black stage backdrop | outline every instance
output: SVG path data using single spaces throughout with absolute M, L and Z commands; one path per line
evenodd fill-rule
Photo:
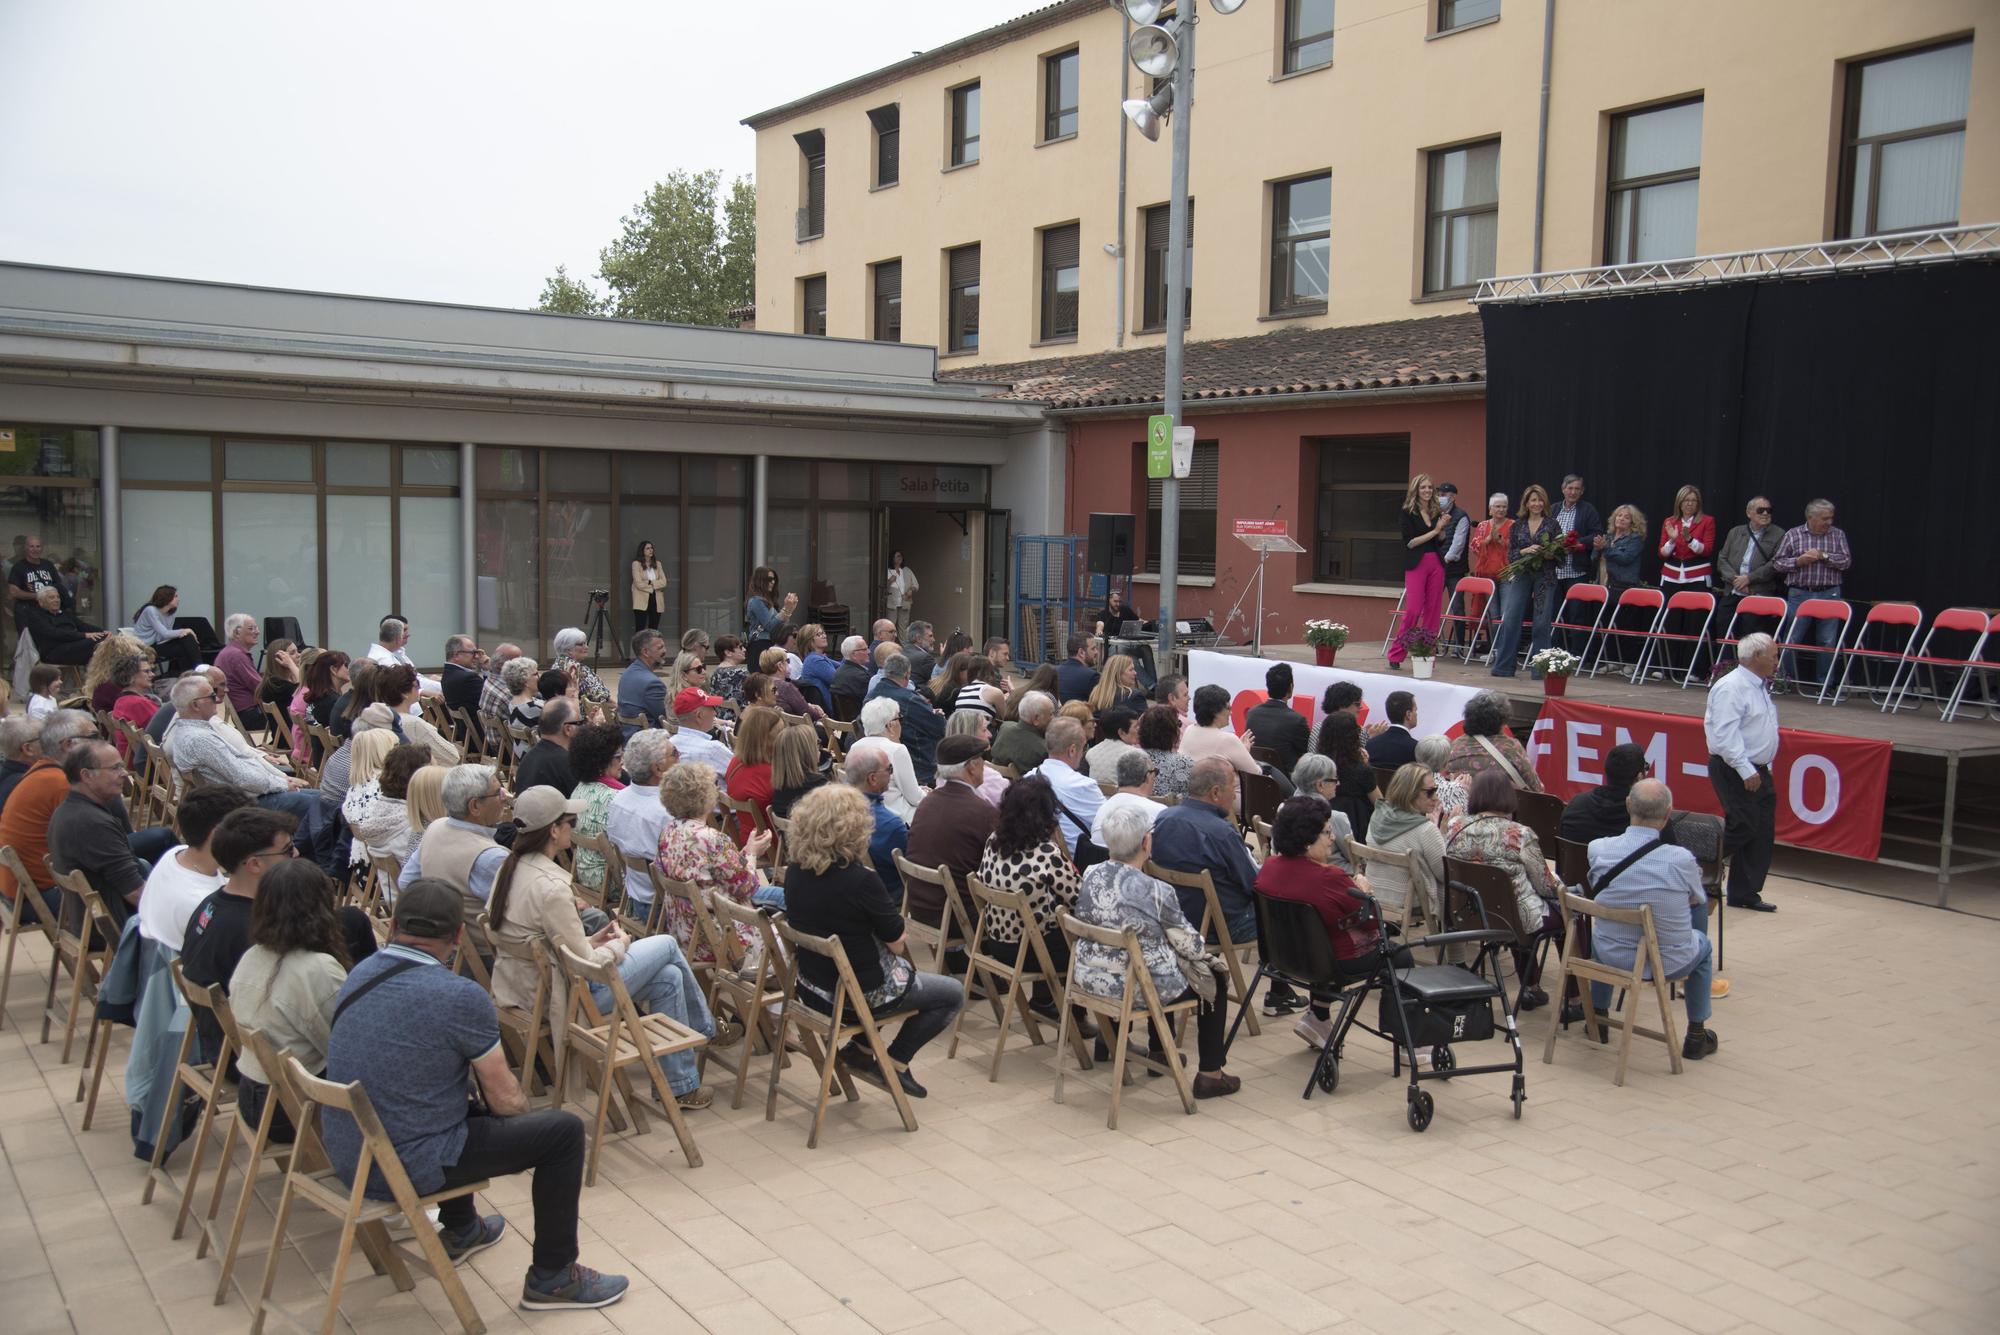
M 1649 524 L 1648 579 L 1656 575 L 1658 531 L 1680 485 L 1698 485 L 1723 538 L 1756 493 L 1770 496 L 1780 526 L 1797 525 L 1807 500 L 1831 499 L 1856 556 L 1844 590 L 1849 599 L 1916 601 L 1930 614 L 1949 605 L 2000 606 L 2000 526 L 1991 522 L 2000 483 L 2000 264 L 1977 261 L 1817 279 L 1733 283 L 1690 291 L 1482 307 L 1488 369 L 1487 484 L 1518 502 L 1525 485 L 1540 481 L 1558 503 L 1561 476 L 1579 472 L 1601 514 L 1626 501 L 1639 506 Z

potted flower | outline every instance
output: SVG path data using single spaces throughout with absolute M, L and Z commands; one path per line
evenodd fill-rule
M 1343 623 L 1322 619 L 1306 622 L 1306 643 L 1314 648 L 1316 661 L 1319 666 L 1325 667 L 1334 665 L 1337 650 L 1348 642 L 1350 635 L 1350 628 Z
M 1403 649 L 1407 657 L 1413 677 L 1420 679 L 1429 679 L 1432 675 L 1434 660 L 1439 648 L 1438 632 L 1418 625 L 1411 625 L 1403 631 L 1396 641 Z
M 1549 647 L 1532 656 L 1528 663 L 1529 669 L 1541 672 L 1546 695 L 1553 698 L 1565 695 L 1568 680 L 1582 664 L 1581 658 L 1559 647 Z

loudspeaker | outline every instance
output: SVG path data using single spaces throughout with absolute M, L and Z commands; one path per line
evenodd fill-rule
M 1128 513 L 1091 513 L 1090 518 L 1089 541 L 1089 572 L 1114 577 L 1130 577 L 1134 572 L 1135 515 Z

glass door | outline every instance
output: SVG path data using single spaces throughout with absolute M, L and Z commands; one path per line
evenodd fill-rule
M 985 576 L 984 609 L 985 625 L 979 640 L 1008 634 L 1009 618 L 1011 511 L 990 510 L 985 513 Z

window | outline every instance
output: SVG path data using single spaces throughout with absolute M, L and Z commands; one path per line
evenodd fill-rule
M 1852 64 L 1848 68 L 1837 226 L 1838 236 L 1849 237 L 1954 225 L 1958 218 L 1966 116 L 1971 70 L 1970 40 L 1908 54 Z
M 1314 574 L 1319 581 L 1395 585 L 1403 582 L 1403 547 L 1399 512 L 1407 486 L 1409 463 L 1408 437 L 1326 439 L 1318 441 L 1319 461 L 1315 513 Z
M 1078 333 L 1080 273 L 1080 229 L 1077 223 L 1045 229 L 1041 234 L 1042 250 L 1040 340 L 1075 339 Z
M 1076 48 L 1047 57 L 1043 59 L 1044 88 L 1044 118 L 1042 136 L 1043 142 L 1073 136 L 1078 132 L 1079 84 L 1080 53 Z
M 1501 142 L 1497 140 L 1429 153 L 1425 271 L 1423 289 L 1427 294 L 1465 289 L 1495 273 L 1498 214 L 1497 174 Z
M 901 311 L 902 287 L 902 268 L 900 259 L 872 265 L 873 320 L 871 337 L 877 341 L 900 343 L 902 339 Z
M 1436 32 L 1447 32 L 1497 18 L 1501 9 L 1501 0 L 1438 0 Z
M 1216 571 L 1217 497 L 1219 471 L 1219 444 L 1214 441 L 1196 441 L 1189 478 L 1181 480 L 1178 517 L 1178 575 L 1213 577 Z M 1163 479 L 1147 478 L 1147 499 L 1145 572 L 1155 574 L 1160 573 L 1161 516 Z M 1140 463 L 1143 468 L 1144 445 L 1139 445 Z
M 1612 118 L 1606 208 L 1604 264 L 1615 265 L 1686 257 L 1695 254 L 1703 102 L 1695 100 L 1622 114 Z
M 1284 20 L 1283 72 L 1289 74 L 1327 66 L 1332 63 L 1334 15 L 1334 0 L 1286 0 Z
M 877 189 L 898 184 L 900 177 L 900 109 L 897 103 L 868 111 L 874 135 L 873 178 L 872 185 Z
M 1325 309 L 1329 286 L 1330 174 L 1322 174 L 1273 185 L 1271 305 L 1272 314 Z
M 975 244 L 947 251 L 947 352 L 977 352 L 979 345 L 980 265 L 980 246 Z
M 978 162 L 980 158 L 980 85 L 975 82 L 950 90 L 951 125 L 950 130 L 950 166 L 960 166 Z
M 1144 210 L 1144 283 L 1141 332 L 1156 331 L 1165 328 L 1167 304 L 1167 265 L 1169 241 L 1170 205 L 1162 204 Z M 1184 253 L 1184 276 L 1187 284 L 1184 323 L 1191 323 L 1192 301 L 1192 251 L 1194 236 L 1194 200 L 1190 199 Z
M 822 275 L 803 279 L 801 283 L 801 320 L 800 333 L 825 336 L 827 312 L 826 277 Z
M 801 197 L 804 202 L 797 215 L 797 240 L 805 241 L 823 237 L 825 217 L 825 152 L 823 131 L 814 130 L 794 136 L 801 150 L 803 178 Z

